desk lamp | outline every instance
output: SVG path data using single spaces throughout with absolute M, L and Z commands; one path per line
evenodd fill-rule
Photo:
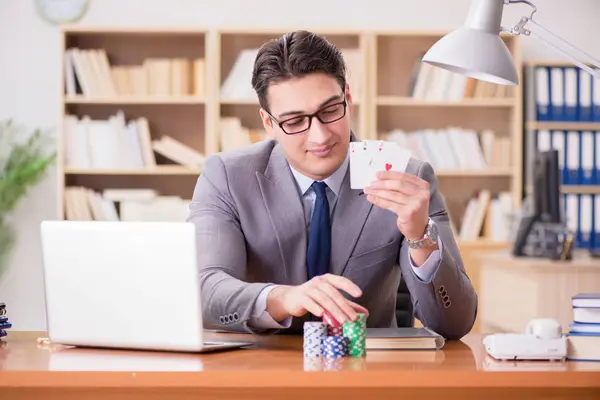
M 510 53 L 500 36 L 501 32 L 517 35 L 535 36 L 551 49 L 567 57 L 570 61 L 596 78 L 600 80 L 600 62 L 574 46 L 550 32 L 533 20 L 533 16 L 537 10 L 536 6 L 531 2 L 526 0 L 472 0 L 468 15 L 463 26 L 446 35 L 434 44 L 423 57 L 423 62 L 477 79 L 494 83 L 514 86 L 519 84 L 517 71 Z M 528 16 L 523 16 L 518 23 L 511 28 L 502 27 L 501 22 L 504 5 L 524 3 L 531 7 L 533 12 Z

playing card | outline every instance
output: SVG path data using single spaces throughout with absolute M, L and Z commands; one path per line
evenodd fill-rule
M 358 142 L 351 142 L 349 147 L 350 157 L 350 180 L 352 189 L 363 189 L 377 179 L 375 174 L 379 171 L 391 170 L 405 172 L 411 153 L 408 149 L 400 147 L 396 142 L 376 140 L 365 140 Z

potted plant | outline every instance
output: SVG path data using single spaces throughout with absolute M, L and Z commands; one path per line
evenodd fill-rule
M 29 131 L 23 126 L 15 124 L 12 119 L 0 122 L 0 281 L 8 267 L 9 259 L 17 240 L 16 230 L 11 224 L 8 217 L 31 187 L 37 184 L 44 177 L 46 172 L 55 159 L 54 143 L 48 134 L 39 129 Z

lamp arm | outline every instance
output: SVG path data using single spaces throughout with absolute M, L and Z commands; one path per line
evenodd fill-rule
M 537 7 L 528 0 L 504 0 L 504 4 L 524 3 L 534 8 L 529 16 L 523 16 L 518 23 L 511 28 L 507 29 L 502 26 L 501 31 L 515 35 L 519 35 L 534 36 L 544 43 L 548 47 L 568 58 L 571 62 L 587 72 L 600 81 L 600 61 L 561 38 L 557 36 L 533 20 L 533 14 L 537 11 Z

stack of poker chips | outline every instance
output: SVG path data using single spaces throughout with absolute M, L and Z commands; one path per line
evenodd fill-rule
M 327 329 L 326 325 L 322 322 L 314 321 L 306 321 L 304 324 L 304 335 L 303 348 L 305 357 L 319 357 L 323 355 L 323 342 L 327 335 Z
M 325 313 L 321 322 L 315 321 L 308 321 L 304 323 L 304 357 L 318 357 L 322 356 L 328 359 L 334 359 L 349 356 L 358 357 L 362 357 L 366 356 L 366 316 L 363 314 L 358 314 L 357 320 L 353 322 L 347 322 L 341 325 L 328 313 Z
M 7 329 L 11 328 L 11 324 L 8 320 L 6 309 L 6 305 L 4 303 L 0 303 L 0 341 L 3 337 L 7 336 Z
M 362 357 L 366 356 L 366 316 L 359 313 L 356 321 L 350 321 L 343 324 L 343 336 L 349 340 L 348 350 L 349 356 Z

